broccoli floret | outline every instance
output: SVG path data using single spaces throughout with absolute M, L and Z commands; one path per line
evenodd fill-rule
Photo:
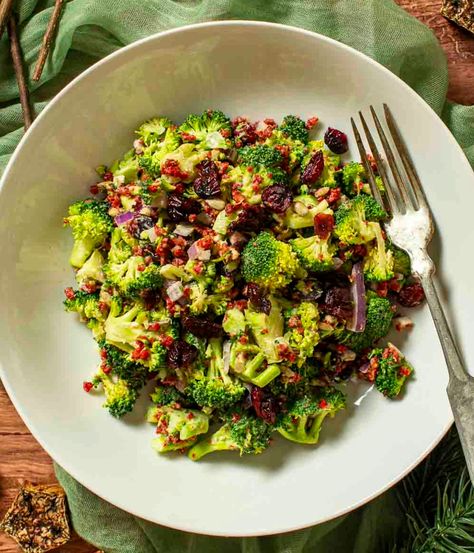
M 69 312 L 78 312 L 81 321 L 85 322 L 87 326 L 91 329 L 95 338 L 99 339 L 103 336 L 104 330 L 104 324 L 106 313 L 101 309 L 98 292 L 90 293 L 80 290 L 73 291 L 73 296 L 67 298 L 64 302 L 65 309 Z
M 265 145 L 274 148 L 278 146 L 280 151 L 285 152 L 284 158 L 282 154 L 282 164 L 291 173 L 300 165 L 306 153 L 306 147 L 305 142 L 291 137 L 278 128 L 277 127 L 265 141 Z M 280 176 L 278 174 L 278 182 L 283 182 L 287 179 L 286 175 L 284 176 L 284 180 L 282 181 Z
M 230 367 L 235 374 L 244 381 L 249 382 L 261 388 L 267 385 L 278 376 L 282 372 L 278 363 L 267 364 L 266 356 L 259 346 L 251 344 L 243 344 L 238 341 L 232 343 L 230 354 Z
M 281 418 L 277 426 L 277 430 L 282 436 L 291 441 L 303 444 L 315 444 L 318 442 L 322 424 L 327 416 L 333 417 L 339 411 L 345 408 L 346 404 L 346 400 L 344 394 L 340 391 L 331 387 L 321 388 L 312 396 L 308 395 L 297 399 L 290 404 L 287 411 Z
M 274 297 L 270 297 L 271 308 L 269 314 L 248 309 L 245 310 L 245 320 L 251 331 L 255 341 L 265 356 L 267 363 L 279 362 L 281 360 L 278 351 L 278 345 L 284 342 L 283 338 L 284 320 L 281 307 Z
M 261 454 L 269 445 L 273 427 L 261 419 L 239 411 L 224 418 L 225 423 L 222 427 L 209 437 L 199 442 L 189 450 L 188 455 L 191 460 L 196 461 L 208 454 L 217 451 L 238 451 L 242 454 Z
M 319 310 L 315 303 L 304 301 L 296 307 L 290 310 L 286 314 L 289 330 L 285 335 L 291 348 L 298 352 L 298 365 L 302 366 L 307 357 L 312 357 L 314 349 L 320 340 L 319 331 Z
M 286 183 L 288 177 L 284 171 L 278 167 L 267 168 L 262 165 L 253 166 L 251 165 L 237 165 L 224 175 L 222 181 L 223 188 L 231 188 L 237 191 L 244 196 L 247 202 L 253 205 L 261 203 L 261 192 L 266 188 L 276 183 Z M 223 219 L 221 223 L 229 224 Z
M 125 380 L 108 375 L 101 371 L 94 377 L 93 382 L 95 387 L 102 385 L 106 398 L 106 400 L 103 406 L 107 409 L 112 416 L 119 418 L 127 413 L 132 411 L 138 397 L 138 391 L 130 386 Z
M 238 150 L 240 163 L 247 167 L 252 167 L 255 169 L 264 168 L 268 170 L 271 170 L 280 166 L 283 160 L 281 153 L 276 149 L 267 145 L 255 145 L 253 146 L 246 146 Z
M 209 425 L 209 417 L 201 411 L 185 409 L 177 409 L 167 406 L 159 407 L 155 406 L 151 406 L 148 411 L 147 416 L 147 422 L 153 423 L 157 424 L 157 431 L 158 437 L 152 441 L 152 446 L 158 453 L 165 453 L 171 451 L 179 450 L 192 446 L 197 440 L 199 435 L 204 434 L 208 431 Z
M 288 227 L 295 230 L 314 226 L 314 218 L 318 213 L 331 214 L 333 213 L 329 206 L 328 202 L 325 200 L 318 202 L 314 196 L 309 194 L 304 194 L 294 198 L 292 205 L 286 210 L 283 222 L 284 226 Z
M 122 160 L 114 162 L 109 170 L 113 173 L 114 177 L 122 177 L 123 183 L 128 183 L 137 180 L 138 176 L 137 171 L 138 173 L 139 166 L 137 158 L 133 148 L 127 152 L 122 159 Z
M 132 256 L 133 252 L 133 246 L 138 245 L 138 242 L 122 227 L 113 229 L 111 236 L 110 247 L 108 258 L 108 264 L 118 264 L 122 263 Z
M 359 352 L 373 345 L 373 343 L 385 336 L 389 332 L 394 313 L 390 302 L 388 299 L 380 297 L 376 294 L 369 291 L 367 294 L 367 309 L 365 330 L 360 333 L 344 330 L 339 337 L 339 341 L 355 352 Z
M 279 129 L 284 135 L 295 140 L 301 141 L 303 143 L 307 143 L 309 134 L 304 121 L 300 118 L 296 116 L 292 115 L 288 115 L 284 117 Z
M 173 185 L 179 182 L 191 183 L 197 176 L 197 166 L 206 156 L 206 152 L 197 149 L 195 145 L 190 143 L 186 143 L 181 145 L 173 151 L 163 156 L 160 165 L 162 186 L 165 182 Z
M 349 201 L 341 205 L 335 213 L 335 223 L 336 221 L 335 233 L 344 244 L 360 244 L 367 243 L 375 239 L 377 227 L 381 227 L 376 222 L 386 218 L 387 214 L 374 198 L 366 194 L 362 194 Z
M 145 367 L 131 360 L 130 355 L 103 340 L 99 341 L 101 352 L 102 364 L 112 370 L 112 374 L 117 376 L 120 379 L 126 382 L 131 389 L 140 390 L 146 384 L 148 377 L 148 369 Z
M 113 221 L 108 212 L 108 203 L 89 199 L 83 201 L 79 201 L 69 206 L 68 217 L 63 221 L 70 226 L 74 237 L 74 245 L 71 253 L 70 260 L 71 265 L 80 269 L 95 249 L 102 246 L 109 234 L 113 228 Z
M 361 190 L 362 185 L 366 177 L 365 171 L 363 165 L 357 162 L 350 162 L 342 168 L 342 190 L 345 195 L 352 197 L 358 195 Z
M 126 296 L 134 297 L 146 290 L 154 290 L 161 287 L 163 282 L 159 266 L 155 264 L 146 265 L 144 258 L 140 256 L 131 256 L 122 263 L 113 263 L 106 266 L 105 271 L 108 281 L 114 285 Z
M 241 399 L 245 392 L 245 387 L 225 372 L 224 368 L 222 340 L 218 338 L 211 338 L 205 356 L 209 364 L 206 370 L 202 373 L 197 373 L 187 388 L 187 392 L 199 406 L 213 408 L 222 409 L 235 403 Z
M 186 403 L 184 396 L 173 386 L 158 385 L 150 396 L 152 402 L 156 405 L 160 407 L 167 406 L 178 408 Z
M 299 265 L 296 255 L 288 244 L 278 240 L 269 232 L 262 232 L 258 235 L 249 241 L 244 250 L 242 256 L 242 275 L 246 281 L 258 284 L 271 290 L 281 288 L 289 284 L 296 275 L 298 271 Z
M 321 140 L 317 141 L 312 141 L 308 142 L 308 151 L 303 160 L 301 169 L 303 173 L 307 165 L 316 152 L 321 151 L 323 152 L 324 164 L 324 168 L 321 175 L 317 181 L 315 186 L 322 187 L 327 187 L 334 188 L 338 186 L 338 183 L 336 179 L 337 171 L 340 165 L 340 156 L 333 153 L 324 147 L 324 142 Z
M 139 156 L 138 161 L 141 168 L 143 168 L 150 177 L 155 178 L 161 174 L 161 165 L 164 158 L 178 149 L 181 143 L 180 135 L 178 133 L 174 128 L 168 128 L 164 136 L 160 141 L 153 141 L 149 146 L 144 149 L 143 153 Z
M 211 310 L 217 315 L 223 315 L 225 312 L 227 307 L 228 299 L 224 294 L 208 294 L 205 285 L 200 281 L 198 282 L 193 282 L 188 285 L 189 291 L 189 298 L 190 302 L 189 307 L 191 314 L 198 315 L 206 313 Z
M 297 238 L 290 241 L 291 246 L 304 268 L 314 272 L 322 272 L 330 270 L 334 267 L 333 258 L 335 256 L 337 249 L 335 245 L 331 244 L 330 237 L 324 239 L 316 235 L 305 238 Z
M 403 250 L 397 247 L 392 244 L 389 249 L 392 251 L 393 261 L 393 272 L 396 274 L 401 274 L 406 278 L 411 275 L 411 263 L 409 255 Z
M 148 146 L 153 143 L 159 142 L 163 137 L 172 123 L 168 118 L 159 116 L 151 119 L 143 123 L 135 133 L 143 140 L 144 144 Z
M 401 352 L 393 345 L 393 344 L 389 343 L 386 348 L 374 349 L 368 356 L 371 366 L 376 371 L 375 383 L 376 389 L 387 397 L 393 399 L 399 395 L 407 379 L 413 372 L 413 368 L 407 361 Z
M 237 336 L 244 332 L 246 328 L 246 323 L 244 313 L 240 310 L 236 308 L 231 309 L 227 310 L 224 317 L 222 326 L 224 331 L 232 337 Z
M 232 128 L 230 119 L 218 110 L 209 110 L 200 115 L 190 114 L 185 121 L 179 128 L 179 132 L 184 142 L 192 142 L 196 144 L 199 149 L 209 150 L 216 149 L 228 149 L 232 147 L 232 141 L 230 138 L 232 135 Z
M 103 270 L 104 262 L 104 258 L 99 249 L 96 249 L 76 274 L 76 281 L 80 286 L 91 282 L 96 282 L 103 283 L 105 279 Z
M 391 280 L 394 276 L 394 265 L 392 252 L 386 247 L 386 243 L 383 237 L 380 224 L 376 223 L 372 223 L 376 239 L 375 245 L 368 246 L 368 251 L 364 261 L 363 269 L 366 280 L 376 282 Z

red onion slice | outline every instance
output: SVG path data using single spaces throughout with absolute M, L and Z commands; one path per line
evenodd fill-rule
M 362 263 L 358 262 L 352 267 L 351 282 L 351 292 L 353 303 L 353 314 L 351 323 L 348 325 L 348 329 L 355 332 L 362 332 L 365 330 L 366 322 L 366 293 L 362 267 Z
M 135 217 L 135 213 L 133 212 L 126 212 L 116 216 L 114 219 L 116 225 L 118 226 L 122 226 L 133 219 Z
M 176 302 L 182 298 L 183 294 L 183 287 L 181 281 L 175 281 L 167 287 L 166 292 L 169 298 L 174 302 Z
M 187 251 L 190 260 L 194 260 L 196 259 L 205 261 L 211 259 L 211 251 L 203 248 L 199 246 L 198 241 L 195 241 L 189 248 Z

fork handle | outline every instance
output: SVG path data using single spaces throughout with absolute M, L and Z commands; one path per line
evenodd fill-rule
M 463 382 L 467 382 L 470 378 L 464 367 L 456 346 L 451 332 L 434 283 L 432 273 L 425 275 L 419 275 L 432 316 L 440 341 L 447 365 L 450 377 Z

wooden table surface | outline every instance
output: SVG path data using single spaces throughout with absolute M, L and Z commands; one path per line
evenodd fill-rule
M 0 383 L 0 519 L 14 497 L 17 489 L 22 480 L 31 480 L 42 483 L 55 481 L 51 460 L 28 431 L 14 409 L 3 388 Z M 464 104 L 474 104 L 474 36 L 447 22 L 439 13 L 441 0 L 396 0 L 400 5 L 433 29 L 447 54 L 449 63 L 450 85 L 448 97 L 453 101 Z M 76 537 L 59 551 L 70 553 L 93 553 L 97 549 Z M 18 551 L 17 546 L 6 536 L 0 533 L 0 553 L 13 553 Z

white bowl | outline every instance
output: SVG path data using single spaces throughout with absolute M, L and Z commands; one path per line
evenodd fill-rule
M 62 218 L 70 201 L 87 196 L 89 185 L 95 182 L 94 168 L 119 156 L 133 142 L 133 131 L 144 118 L 163 113 L 178 121 L 188 113 L 214 107 L 234 115 L 283 117 L 287 113 L 321 117 L 321 129 L 329 125 L 349 131 L 349 118 L 362 108 L 387 102 L 397 118 L 426 187 L 439 229 L 435 252 L 456 321 L 461 344 L 468 344 L 474 332 L 473 257 L 462 246 L 474 243 L 472 212 L 474 181 L 471 169 L 453 137 L 432 110 L 405 84 L 371 59 L 333 40 L 299 29 L 272 24 L 234 21 L 201 24 L 169 31 L 132 44 L 98 63 L 67 86 L 40 115 L 15 152 L 2 181 L 0 200 L 0 239 L 2 246 L 2 269 L 0 275 L 1 376 L 9 394 L 28 427 L 51 456 L 85 486 L 109 502 L 150 521 L 188 531 L 219 535 L 249 536 L 282 532 L 326 521 L 363 504 L 393 484 L 417 464 L 441 438 L 453 420 L 445 393 L 447 374 L 440 347 L 426 307 L 415 314 L 416 328 L 402 346 L 417 370 L 403 401 L 390 401 L 358 384 L 352 393 L 353 402 L 346 413 L 325 424 L 320 446 L 304 447 L 278 442 L 261 456 L 240 458 L 234 453 L 215 454 L 198 463 L 155 454 L 150 445 L 154 428 L 143 423 L 145 401 L 127 421 L 116 421 L 100 407 L 102 399 L 83 393 L 81 384 L 95 369 L 98 357 L 90 332 L 62 308 L 63 288 L 74 281 L 67 263 L 71 242 L 70 233 L 62 229 Z M 473 348 L 466 359 L 474 366 Z M 350 154 L 358 158 L 353 143 Z

